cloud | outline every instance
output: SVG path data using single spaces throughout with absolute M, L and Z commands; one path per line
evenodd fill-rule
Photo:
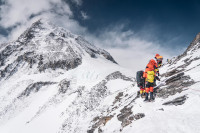
M 85 20 L 89 19 L 89 17 L 86 13 L 86 12 L 81 11 L 81 15 L 83 20 Z
M 81 33 L 85 31 L 86 29 L 78 24 L 78 22 L 72 19 L 73 15 L 73 13 L 70 9 L 69 5 L 65 2 L 62 0 L 10 0 L 6 0 L 4 4 L 0 6 L 0 16 L 1 20 L 0 21 L 0 25 L 5 28 L 10 28 L 11 32 L 7 38 L 7 40 L 14 40 L 28 27 L 34 22 L 41 18 L 44 18 L 49 20 L 58 25 L 68 29 L 76 33 Z M 81 1 L 80 0 L 76 1 L 77 5 L 79 3 L 80 5 Z
M 81 6 L 83 2 L 82 0 L 70 0 L 78 6 Z
M 143 37 L 139 38 L 137 34 L 130 30 L 124 30 L 125 25 L 121 24 L 116 26 L 110 27 L 99 32 L 98 35 L 87 35 L 88 40 L 89 40 L 96 45 L 100 46 L 108 51 L 120 65 L 127 68 L 132 70 L 134 74 L 137 70 L 144 70 L 147 64 L 150 59 L 154 58 L 157 53 L 163 56 L 165 62 L 167 58 L 171 58 L 177 54 L 175 49 L 168 48 L 167 46 L 165 47 L 161 46 L 157 41 L 147 41 L 143 39 Z
M 66 13 L 64 14 L 72 15 L 72 13 L 68 5 L 62 6 L 63 2 L 60 0 L 21 0 L 7 0 L 5 4 L 1 6 L 1 15 L 0 15 L 2 19 L 1 18 L 0 24 L 5 27 L 8 27 L 28 21 L 32 14 L 33 15 L 52 11 L 55 9 L 56 13 L 62 14 Z

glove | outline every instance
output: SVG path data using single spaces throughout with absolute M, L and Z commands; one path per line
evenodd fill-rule
M 154 77 L 156 78 L 156 80 L 160 81 L 159 77 L 158 76 Z

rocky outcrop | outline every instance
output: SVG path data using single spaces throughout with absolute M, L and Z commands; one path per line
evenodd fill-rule
M 113 73 L 112 73 L 105 78 L 105 79 L 109 81 L 109 80 L 118 79 L 123 79 L 124 80 L 133 82 L 133 79 L 130 78 L 122 74 L 121 72 L 117 71 Z
M 200 47 L 200 43 L 199 45 L 200 41 L 200 33 L 198 33 L 194 39 L 190 44 L 186 50 L 183 54 L 187 54 L 185 53 L 191 50 L 199 49 Z
M 168 78 L 165 82 L 166 83 L 165 86 L 160 87 L 160 89 L 157 89 L 157 94 L 155 94 L 159 97 L 166 98 L 171 95 L 175 95 L 176 93 L 180 93 L 185 90 L 186 90 L 188 86 L 190 86 L 195 83 L 190 77 L 190 76 L 184 74 L 184 72 L 180 73 L 179 73 L 172 76 Z
M 122 100 L 123 92 L 119 92 L 117 96 L 116 96 L 114 101 L 113 104 L 113 105 L 118 102 L 120 102 L 121 98 Z
M 184 104 L 187 98 L 187 96 L 185 95 L 174 99 L 171 101 L 169 101 L 162 104 L 164 105 L 175 105 L 175 106 Z
M 44 86 L 55 84 L 57 83 L 53 82 L 37 82 L 32 84 L 31 84 L 17 97 L 20 98 L 27 97 L 33 92 L 37 92 Z
M 161 77 L 169 77 L 173 75 L 177 74 L 184 71 L 183 69 L 174 69 L 161 75 Z
M 118 120 L 122 122 L 121 123 L 122 129 L 121 130 L 125 127 L 132 123 L 132 121 L 138 120 L 146 116 L 145 115 L 144 113 L 139 113 L 134 115 L 132 111 L 132 106 L 130 107 L 125 106 L 124 108 L 120 110 L 121 113 L 117 115 Z
M 118 79 L 122 79 L 127 81 L 131 81 L 132 83 L 132 79 L 122 74 L 121 72 L 117 71 L 115 72 L 114 72 L 110 74 L 107 76 L 106 76 L 105 80 L 103 80 L 98 84 L 94 86 L 91 90 L 90 95 L 90 100 L 88 101 L 93 101 L 93 104 L 88 104 L 87 107 L 88 108 L 92 110 L 95 107 L 99 105 L 99 98 L 104 98 L 110 93 L 108 89 L 107 88 L 106 84 L 111 80 Z
M 103 50 L 100 49 L 91 44 L 82 37 L 81 36 L 77 36 L 79 37 L 75 38 L 76 42 L 81 45 L 83 46 L 83 47 L 86 51 L 92 58 L 96 58 L 97 53 L 98 55 L 102 55 L 107 59 L 111 61 L 112 61 L 112 62 L 117 64 L 117 63 L 113 58 L 107 51 Z M 82 45 L 83 44 L 85 45 Z
M 100 116 L 95 117 L 92 122 L 95 123 L 91 126 L 93 127 L 86 132 L 89 133 L 94 133 L 94 132 L 98 127 L 98 133 L 102 132 L 101 128 L 99 127 L 102 125 L 104 125 L 105 126 L 107 122 L 113 118 L 112 114 L 111 116 L 104 116 L 98 117 Z
M 59 93 L 63 93 L 63 94 L 67 92 L 68 89 L 69 91 L 71 82 L 70 80 L 63 79 L 65 80 L 62 80 L 59 84 Z
M 194 39 L 187 48 L 184 52 L 184 53 L 180 55 L 174 60 L 173 64 L 176 63 L 181 59 L 189 54 L 190 54 L 194 51 L 198 49 L 200 49 L 200 33 L 198 33 Z M 186 64 L 189 64 L 191 63 L 191 61 L 188 63 L 187 62 L 187 58 L 186 60 Z
M 19 46 L 18 45 L 14 45 L 8 44 L 9 45 L 5 47 L 0 53 L 0 67 L 4 65 L 5 65 L 6 60 L 12 53 L 16 51 Z

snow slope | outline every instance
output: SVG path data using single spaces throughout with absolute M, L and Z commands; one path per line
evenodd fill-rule
M 109 53 L 91 44 L 79 36 L 73 34 L 66 30 L 56 26 L 45 20 L 39 20 L 28 29 L 15 41 L 4 45 L 0 50 L 0 57 L 1 61 L 0 68 L 1 72 L 0 85 L 0 132 L 5 133 L 77 133 L 92 132 L 115 133 L 121 132 L 126 133 L 139 133 L 143 132 L 154 133 L 169 133 L 173 132 L 180 133 L 198 133 L 200 129 L 200 112 L 197 105 L 200 103 L 200 88 L 199 90 L 200 80 L 200 49 L 199 36 L 197 36 L 186 51 L 181 55 L 175 58 L 170 64 L 166 64 L 160 69 L 161 77 L 161 82 L 157 82 L 156 102 L 144 103 L 142 98 L 138 97 L 138 89 L 133 77 L 136 76 L 131 71 L 124 69 L 117 64 Z

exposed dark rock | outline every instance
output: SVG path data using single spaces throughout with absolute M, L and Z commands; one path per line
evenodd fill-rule
M 20 65 L 26 62 L 26 63 L 30 64 L 29 65 L 31 69 L 35 63 L 35 66 L 37 63 L 37 67 L 40 72 L 45 71 L 47 69 L 51 69 L 55 70 L 59 68 L 67 70 L 75 68 L 82 63 L 82 59 L 78 58 L 74 58 L 74 60 L 60 60 L 52 62 L 50 60 L 49 62 L 44 64 L 43 61 L 43 56 L 41 55 L 35 55 L 33 51 L 31 52 L 26 52 L 22 55 L 18 56 L 16 60 L 10 64 L 9 64 L 2 70 L 0 70 L 1 72 L 1 76 L 0 80 L 5 77 L 9 78 L 8 77 L 13 75 L 17 70 Z M 8 57 L 3 55 L 3 51 L 0 55 L 1 61 L 1 65 L 4 65 L 4 61 Z M 11 51 L 10 53 L 12 53 Z
M 52 61 L 49 62 L 45 64 L 42 64 L 44 63 L 40 61 L 39 65 L 38 63 L 38 68 L 40 72 L 45 71 L 45 70 L 51 68 L 49 69 L 55 70 L 59 68 L 67 70 L 76 68 L 76 67 L 82 63 L 82 59 L 81 58 L 77 58 L 73 60 L 68 61 L 70 60 L 61 60 L 52 62 Z
M 96 55 L 94 54 L 102 55 L 107 59 L 111 61 L 112 61 L 112 62 L 117 64 L 117 63 L 109 53 L 104 50 L 99 50 L 93 45 L 86 41 L 83 37 L 80 36 L 75 39 L 78 44 L 85 44 L 83 45 L 82 45 L 86 51 L 92 58 L 96 58 Z M 88 46 L 87 44 L 88 44 L 89 44 Z M 86 44 L 87 46 L 86 48 Z
M 108 52 L 104 52 L 106 53 L 101 53 L 105 58 L 113 62 L 114 63 L 118 64 Z
M 120 102 L 122 95 L 123 97 L 123 92 L 119 92 L 117 96 L 116 96 L 114 101 L 113 104 L 117 103 L 115 102 Z
M 95 85 L 91 90 L 90 95 L 89 93 L 90 99 L 88 100 L 92 102 L 92 105 L 89 101 L 88 104 L 85 106 L 89 109 L 92 110 L 99 105 L 99 101 L 100 97 L 101 99 L 106 97 L 109 93 L 109 90 L 108 90 L 106 85 L 108 81 L 116 79 L 121 79 L 129 81 L 133 81 L 131 79 L 123 75 L 118 71 L 113 73 L 112 73 L 107 76 L 106 79 L 107 80 L 102 80 L 99 84 Z
M 32 91 L 33 92 L 38 92 L 43 86 L 55 84 L 57 83 L 53 82 L 37 82 L 32 84 L 31 84 L 17 97 L 19 98 L 26 97 L 30 95 Z
M 162 104 L 165 105 L 177 105 L 175 106 L 180 105 L 184 104 L 187 98 L 187 96 L 185 95 L 174 99 L 171 101 L 169 101 Z
M 89 129 L 91 130 L 87 130 L 87 133 L 94 133 L 95 129 Z
M 180 73 L 171 77 L 165 81 L 166 85 L 168 85 L 168 84 L 176 81 L 181 79 L 182 77 L 183 79 L 184 72 Z
M 181 73 L 177 74 L 173 76 L 166 80 L 166 84 L 163 88 L 162 86 L 160 90 L 159 88 L 155 90 L 157 90 L 156 96 L 164 98 L 166 98 L 171 95 L 175 95 L 177 93 L 181 93 L 184 89 L 185 91 L 187 87 L 190 86 L 195 83 L 190 77 L 191 76 L 185 75 L 183 74 L 185 73 Z
M 122 74 L 121 72 L 117 71 L 115 72 L 114 72 L 107 76 L 106 79 L 106 80 L 110 81 L 108 80 L 119 79 L 123 79 L 124 80 L 133 82 L 134 81 L 130 78 Z
M 107 81 L 105 80 L 102 81 L 98 84 L 94 86 L 91 90 L 90 94 L 89 95 L 89 100 L 88 98 L 89 102 L 86 104 L 86 108 L 90 110 L 92 110 L 99 105 L 99 100 L 105 98 L 108 94 L 108 90 L 106 85 Z
M 98 131 L 98 133 L 103 133 L 103 131 L 99 126 Z
M 164 77 L 169 77 L 173 75 L 183 71 L 183 68 L 182 70 L 174 69 L 161 75 L 161 77 L 166 76 Z
M 131 107 L 127 108 L 126 106 L 121 110 L 119 111 L 122 112 L 118 115 L 117 116 L 118 120 L 122 122 L 121 124 L 123 128 L 124 127 L 132 123 L 133 118 L 131 117 L 134 117 L 133 113 L 131 109 L 133 108 Z
M 134 119 L 132 120 L 138 120 L 146 116 L 145 115 L 144 113 L 139 113 L 134 115 Z
M 174 62 L 175 64 L 177 62 L 184 57 L 188 55 L 186 54 L 190 51 L 193 51 L 199 49 L 200 47 L 200 33 L 198 33 L 194 39 L 190 44 L 186 50 L 185 50 L 183 54 L 179 55 Z M 189 62 L 186 64 L 191 64 Z
M 105 78 L 107 79 L 102 81 L 91 89 L 92 90 L 90 94 L 89 104 L 86 104 L 87 109 L 93 110 L 93 109 L 99 105 L 99 99 L 102 98 L 106 97 L 108 95 L 108 91 L 106 85 L 108 81 L 116 79 L 122 79 L 133 82 L 132 81 L 132 79 L 127 77 L 123 75 L 118 71 L 113 73 L 112 73 Z M 98 128 L 98 132 L 101 132 L 101 129 L 99 127 L 102 123 L 103 124 L 105 125 L 107 121 L 108 121 L 114 116 L 112 115 L 108 115 L 110 116 L 101 117 L 99 116 L 94 118 L 92 122 L 93 124 L 91 129 L 86 132 L 91 133 L 92 133 Z M 127 120 L 122 120 L 124 125 L 127 121 L 132 121 L 132 116 L 129 116 L 132 114 L 131 110 L 132 106 L 128 112 L 125 112 L 128 110 L 124 109 L 121 110 L 122 113 L 118 115 L 119 119 L 124 119 L 121 117 L 126 117 L 127 114 Z M 115 98 L 115 99 L 117 103 L 124 94 L 123 93 L 123 92 L 120 92 Z M 108 108 L 107 112 L 110 113 L 110 111 L 116 110 L 118 107 L 116 106 L 110 109 L 112 110 L 109 110 Z M 135 117 L 138 118 L 138 116 Z M 130 120 L 129 119 L 130 117 Z M 135 118 L 134 119 L 135 121 Z
M 164 111 L 164 110 L 165 109 L 161 108 L 157 110 Z
M 18 46 L 16 45 L 8 45 L 8 46 L 4 48 L 6 49 L 3 49 L 0 53 L 0 67 L 4 65 L 7 58 L 14 52 L 15 52 Z
M 70 85 L 70 81 L 64 80 L 62 80 L 59 85 L 59 93 L 67 93 L 65 92 L 69 89 Z
M 0 76 L 0 81 L 1 79 L 6 77 L 7 79 L 13 75 L 13 74 L 17 72 L 18 69 L 22 63 L 23 59 L 22 56 L 19 56 L 13 63 L 9 64 L 2 70 L 0 70 L 1 73 L 0 74 L 1 78 Z
M 122 110 L 119 111 L 122 112 L 118 115 L 117 116 L 118 120 L 122 122 L 122 124 L 121 122 L 122 128 L 123 128 L 132 123 L 133 120 L 137 120 L 142 118 L 146 116 L 145 115 L 144 113 L 140 113 L 133 115 L 132 108 L 132 106 L 130 107 L 125 106 Z
M 197 45 L 200 45 L 200 44 L 198 44 L 200 41 L 200 33 L 198 33 L 194 39 L 190 44 L 186 50 L 183 54 L 185 54 L 192 49 L 194 49 L 196 44 L 197 47 L 198 48 L 200 47 L 198 46 Z
M 113 118 L 113 116 L 111 115 L 109 116 L 105 116 L 99 117 L 99 116 L 94 118 L 93 121 L 94 124 L 93 124 L 91 129 L 86 132 L 88 133 L 92 133 L 98 128 L 98 133 L 102 132 L 102 131 L 99 127 L 99 126 L 103 124 L 104 125 L 106 125 L 107 122 Z
M 34 36 L 35 31 L 36 33 L 35 29 L 41 29 L 42 31 L 42 27 L 41 24 L 42 26 L 41 20 L 36 21 L 35 24 L 34 22 L 30 28 L 29 28 L 21 35 L 20 36 L 17 41 L 18 42 L 23 43 L 21 44 L 26 44 L 31 41 L 32 38 L 33 40 Z
M 132 113 L 133 115 L 133 113 L 131 109 L 132 109 L 132 105 L 131 107 L 127 107 L 125 106 L 121 111 L 120 109 L 121 115 L 120 113 L 117 117 L 119 121 L 122 121 L 129 117 Z

